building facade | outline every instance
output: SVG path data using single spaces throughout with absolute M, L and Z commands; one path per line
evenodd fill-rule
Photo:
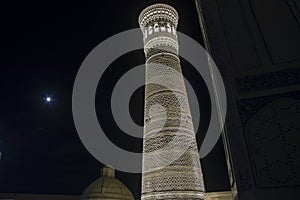
M 223 135 L 232 190 L 237 198 L 241 200 L 252 199 L 300 199 L 300 164 L 299 160 L 300 154 L 300 129 L 299 125 L 300 117 L 299 113 L 300 107 L 300 56 L 299 1 L 287 0 L 195 0 L 204 40 L 206 47 L 221 71 L 228 95 L 228 109 L 226 121 L 226 128 Z

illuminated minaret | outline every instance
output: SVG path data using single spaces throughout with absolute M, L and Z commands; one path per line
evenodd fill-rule
M 178 14 L 175 9 L 170 6 L 163 4 L 155 4 L 143 10 L 139 17 L 139 22 L 144 38 L 144 50 L 146 58 L 146 76 L 145 99 L 145 108 L 144 117 L 145 123 L 144 130 L 143 153 L 142 195 L 142 200 L 173 199 L 180 199 L 193 200 L 205 199 L 205 192 L 200 162 L 192 119 L 178 54 L 179 50 L 176 30 L 178 22 Z M 168 162 L 174 158 L 174 162 Z

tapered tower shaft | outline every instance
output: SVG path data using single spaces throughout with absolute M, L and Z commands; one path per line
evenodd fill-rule
M 142 200 L 171 199 L 184 199 L 188 200 L 201 199 L 205 199 L 204 185 L 203 180 L 200 162 L 192 119 L 178 54 L 178 43 L 176 30 L 178 22 L 178 15 L 175 9 L 170 6 L 163 4 L 155 4 L 144 9 L 140 15 L 139 20 L 140 27 L 143 33 L 144 41 L 144 50 L 146 58 L 146 76 L 145 99 L 145 105 L 144 120 L 145 118 L 143 149 L 142 199 Z

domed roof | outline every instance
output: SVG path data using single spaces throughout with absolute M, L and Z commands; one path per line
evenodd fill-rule
M 115 170 L 109 167 L 105 166 L 101 171 L 102 177 L 101 177 L 96 180 L 84 191 L 83 195 L 83 199 L 86 200 L 110 200 L 108 199 L 117 200 L 134 200 L 134 197 L 130 190 L 119 180 L 115 178 Z

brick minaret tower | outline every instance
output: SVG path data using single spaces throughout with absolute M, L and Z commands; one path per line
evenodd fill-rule
M 204 186 L 200 162 L 192 119 L 178 54 L 178 42 L 176 30 L 178 22 L 178 14 L 175 9 L 170 6 L 163 4 L 155 4 L 144 9 L 139 17 L 139 22 L 144 38 L 144 48 L 146 59 L 146 76 L 144 125 L 143 158 L 142 191 L 142 200 L 174 199 L 199 200 L 205 199 L 205 195 Z M 175 161 L 169 163 L 170 159 Z

